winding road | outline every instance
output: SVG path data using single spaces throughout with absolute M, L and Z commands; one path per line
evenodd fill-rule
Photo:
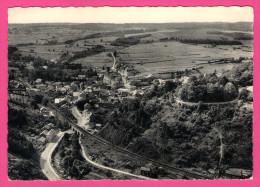
M 42 170 L 42 171 L 46 176 L 49 180 L 62 180 L 62 177 L 60 177 L 52 166 L 51 163 L 52 156 L 53 152 L 57 146 L 60 141 L 63 137 L 65 133 L 66 132 L 59 132 L 57 135 L 57 141 L 55 142 L 48 143 L 45 149 L 42 153 L 40 159 L 40 163 Z
M 121 170 L 115 169 L 105 166 L 104 166 L 93 161 L 87 157 L 85 148 L 84 147 L 83 145 L 82 147 L 81 139 L 79 139 L 79 141 L 81 148 L 82 155 L 85 160 L 91 164 L 97 167 L 108 170 L 122 174 L 138 178 L 146 180 L 153 180 L 152 178 L 144 177 L 146 176 L 137 175 L 127 172 Z

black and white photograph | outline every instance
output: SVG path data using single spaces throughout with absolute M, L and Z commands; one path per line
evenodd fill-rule
M 105 7 L 36 7 L 24 8 L 20 7 L 8 8 L 8 180 L 53 180 L 181 180 L 253 179 L 253 55 L 254 23 L 253 8 L 249 6 L 183 7 Z

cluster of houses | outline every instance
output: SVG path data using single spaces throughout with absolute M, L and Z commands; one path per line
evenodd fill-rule
M 52 123 L 48 123 L 50 124 L 45 125 L 42 130 L 43 130 L 41 134 L 40 133 L 40 138 L 38 139 L 38 143 L 41 145 L 43 145 L 47 143 L 53 142 L 58 132 L 57 128 L 56 130 L 54 124 Z
M 12 80 L 13 81 L 9 81 L 8 90 L 8 100 L 15 103 L 27 105 L 31 100 L 34 95 L 33 93 L 27 91 L 25 87 L 19 82 L 18 81 Z

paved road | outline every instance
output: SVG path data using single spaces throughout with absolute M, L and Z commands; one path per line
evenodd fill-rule
M 100 168 L 108 170 L 119 173 L 130 176 L 137 178 L 143 179 L 146 180 L 153 180 L 153 179 L 139 175 L 137 175 L 127 172 L 121 170 L 115 169 L 105 166 L 104 166 L 93 161 L 88 158 L 86 154 L 86 150 L 85 149 L 83 145 L 82 147 L 81 140 L 79 139 L 80 144 L 81 148 L 82 155 L 86 161 L 95 166 Z
M 47 146 L 43 152 L 42 152 L 40 160 L 40 164 L 43 172 L 49 180 L 61 180 L 62 178 L 60 177 L 52 166 L 51 163 L 51 158 L 52 154 L 59 142 L 62 138 L 65 133 L 66 132 L 59 132 L 57 135 L 58 137 L 56 142 L 52 143 L 48 143 Z

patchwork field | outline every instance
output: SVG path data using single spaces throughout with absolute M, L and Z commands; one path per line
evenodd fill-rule
M 163 73 L 173 71 L 195 68 L 200 68 L 201 72 L 205 73 L 230 69 L 237 64 L 232 63 L 218 64 L 208 64 L 208 61 L 226 58 L 232 58 L 237 59 L 241 57 L 253 58 L 253 48 L 252 39 L 243 39 L 239 40 L 244 45 L 238 45 L 234 46 L 230 45 L 220 45 L 214 46 L 207 44 L 185 44 L 178 41 L 169 40 L 173 38 L 199 40 L 226 40 L 230 41 L 234 40 L 238 37 L 249 37 L 253 36 L 251 25 L 246 23 L 232 24 L 226 23 L 206 24 L 190 24 L 169 24 L 117 25 L 109 24 L 99 25 L 95 24 L 41 25 L 31 25 L 27 27 L 24 25 L 9 25 L 9 45 L 13 45 L 31 43 L 35 44 L 29 45 L 17 46 L 22 55 L 29 55 L 50 60 L 59 58 L 62 53 L 67 52 L 71 53 L 86 50 L 95 46 L 100 45 L 105 47 L 105 52 L 77 59 L 73 63 L 82 63 L 83 66 L 112 66 L 113 59 L 106 54 L 115 50 L 118 52 L 118 60 L 124 63 L 134 65 L 142 75 Z M 129 47 L 123 46 L 116 46 L 110 45 L 118 38 L 123 37 L 136 37 L 150 33 L 152 35 L 140 39 L 140 43 Z M 81 39 L 84 37 L 91 34 L 103 33 L 113 31 L 119 31 L 118 35 L 112 36 L 107 35 L 95 37 L 88 39 Z M 131 34 L 123 34 L 124 29 L 149 29 L 144 32 L 134 32 Z M 52 45 L 40 44 L 36 45 L 36 41 L 43 42 L 46 40 L 55 40 L 59 43 Z M 68 40 L 76 40 L 69 44 L 63 44 L 61 43 Z M 166 38 L 168 41 L 159 41 Z
M 179 42 L 173 41 L 168 42 L 162 42 L 146 44 L 140 44 L 129 47 L 118 51 L 119 60 L 120 60 L 124 63 L 135 65 L 136 68 L 144 74 L 155 74 L 163 72 L 182 70 L 193 68 L 204 67 L 199 70 L 204 73 L 208 73 L 212 72 L 216 69 L 217 71 L 230 69 L 237 64 L 226 63 L 228 64 L 207 64 L 208 60 L 213 60 L 225 58 L 233 58 L 238 59 L 239 57 L 243 57 L 252 58 L 253 52 L 251 47 L 241 47 L 238 49 L 233 49 L 234 46 L 217 46 L 213 48 L 208 45 L 196 45 L 184 44 Z M 107 57 L 107 53 L 103 53 L 96 55 L 77 60 L 76 62 L 80 62 L 84 65 L 88 66 L 89 65 L 97 66 L 108 65 L 112 66 L 112 61 L 111 57 Z M 246 43 L 245 46 L 251 46 L 250 43 Z

